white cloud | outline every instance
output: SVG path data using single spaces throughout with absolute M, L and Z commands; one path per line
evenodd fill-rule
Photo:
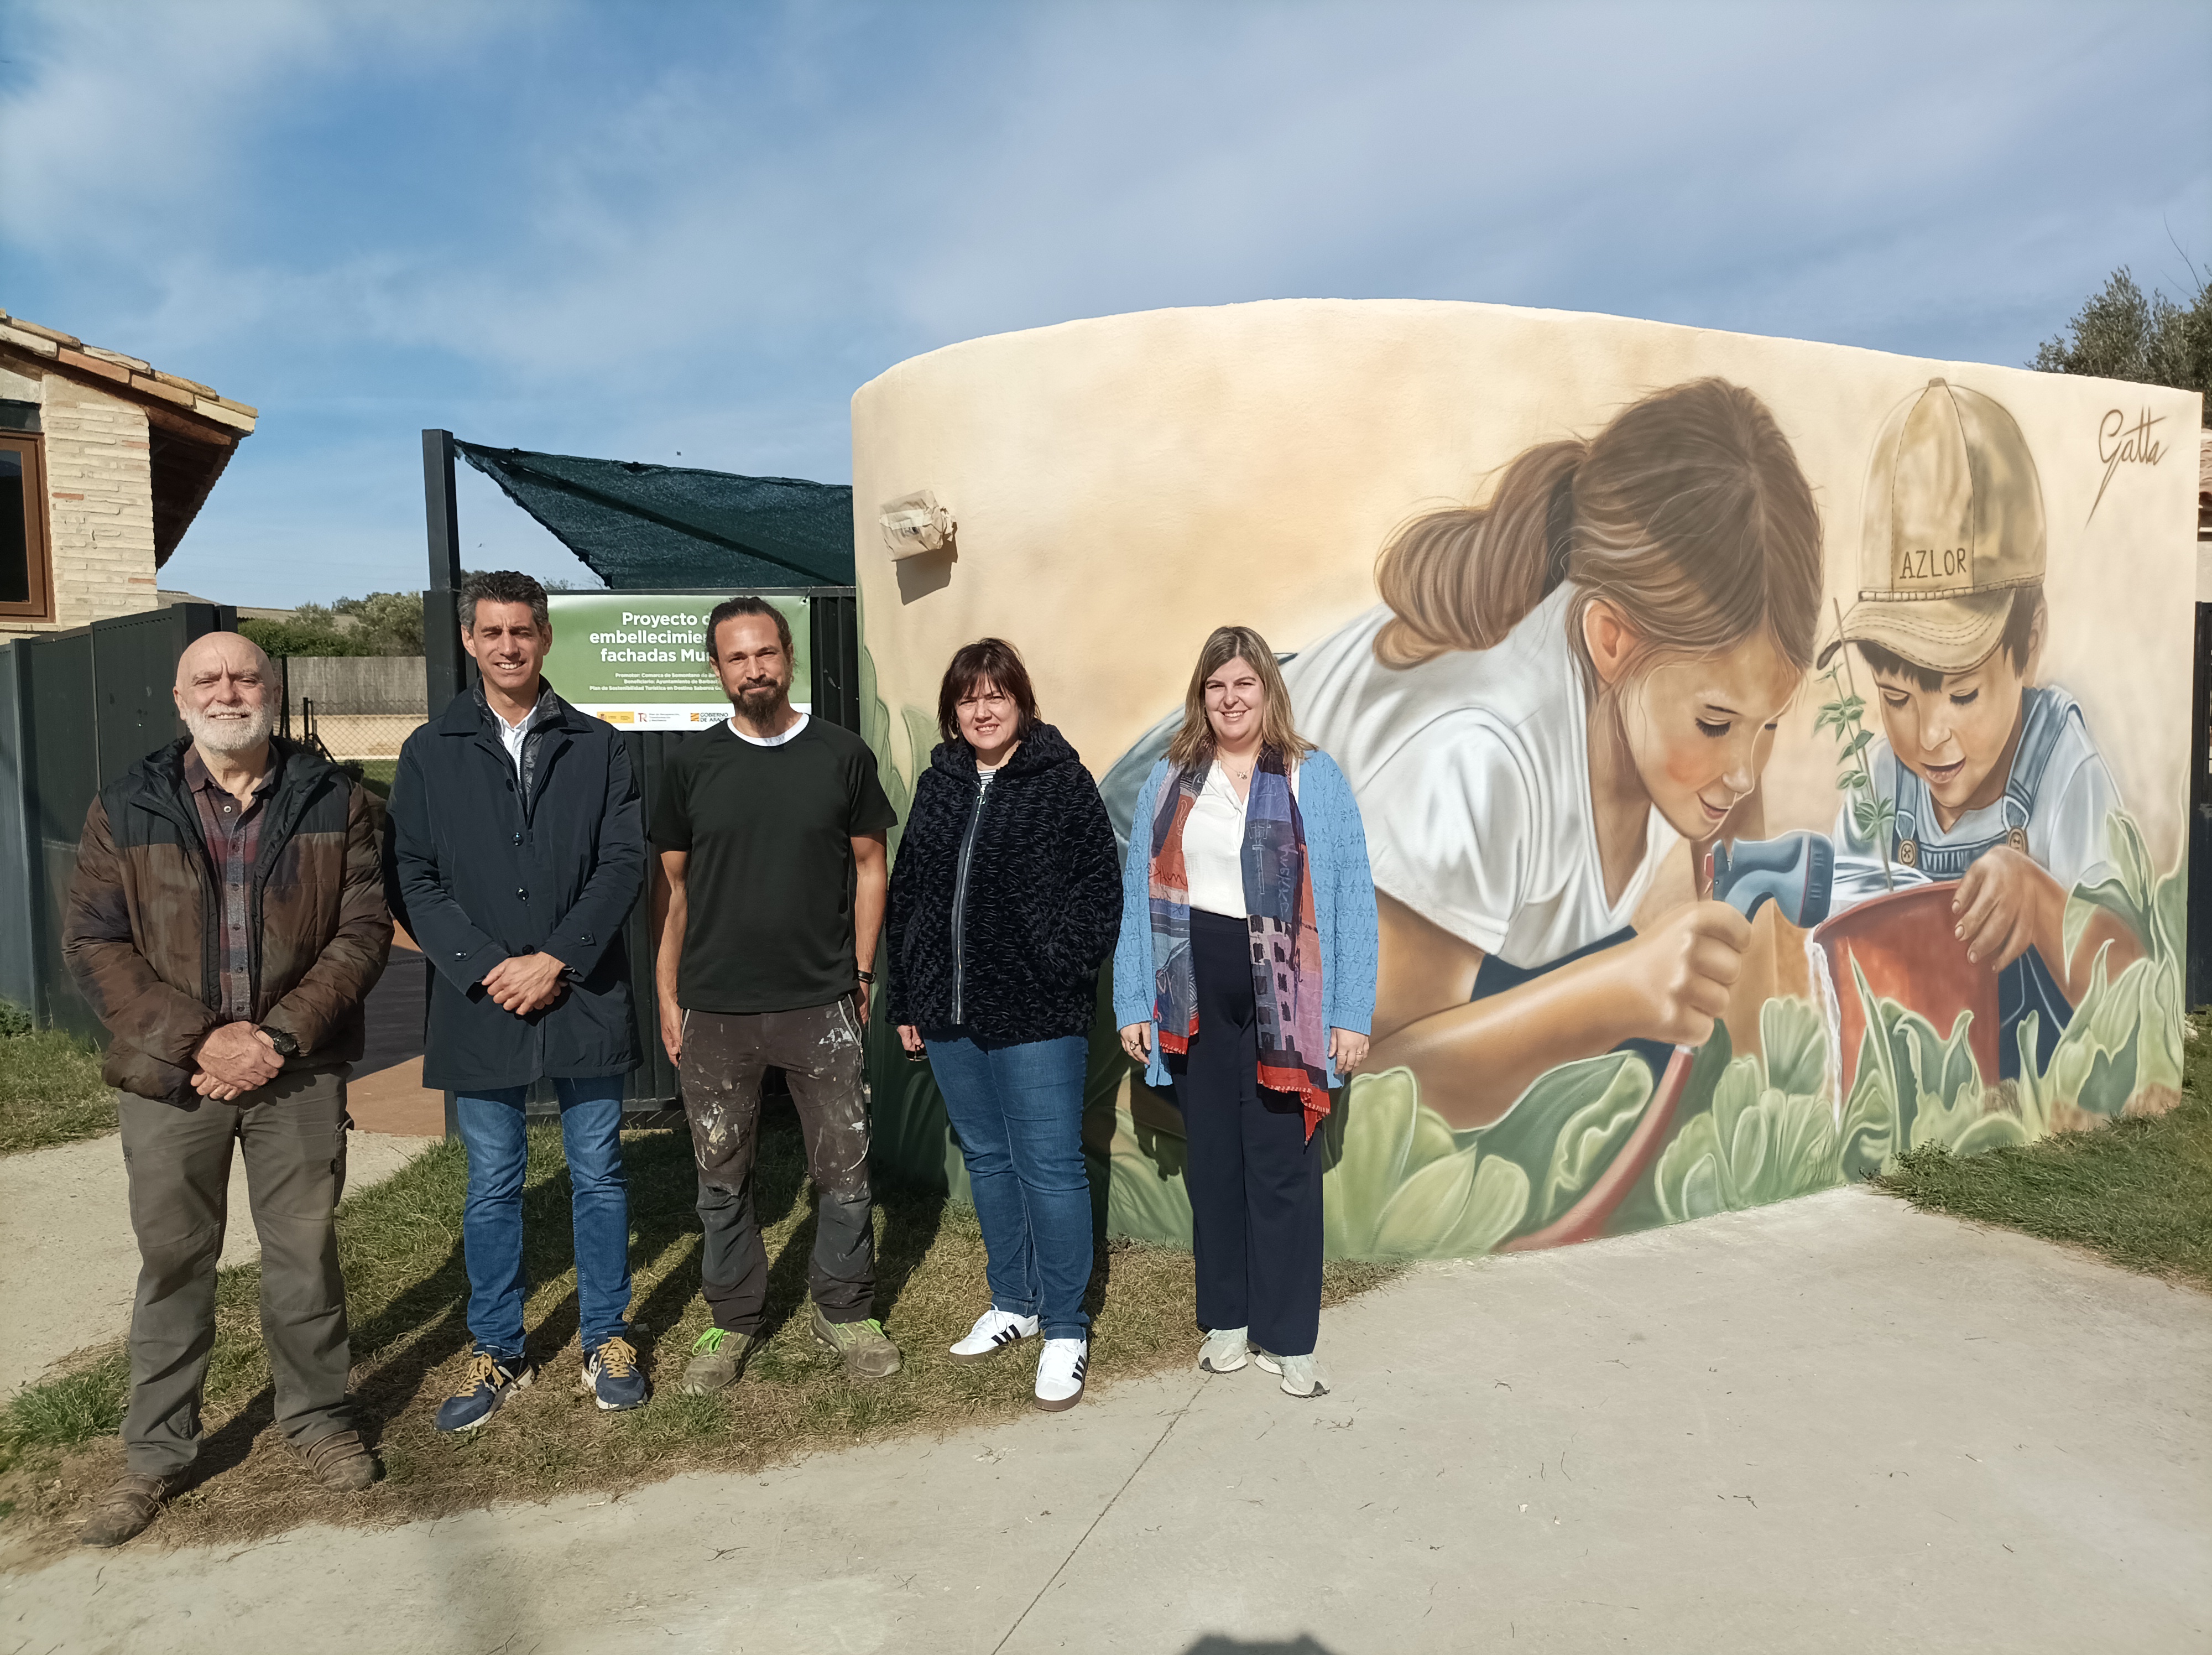
M 349 570 L 386 557 L 401 581 L 420 564 L 413 429 L 443 423 L 489 441 L 803 475 L 846 475 L 845 397 L 892 360 L 966 336 L 1130 308 L 1287 295 L 1452 296 L 1595 308 L 1947 355 L 2019 360 L 2118 262 L 2160 270 L 2166 222 L 2210 264 L 2212 110 L 2196 79 L 2212 34 L 2202 8 L 1598 6 L 812 7 L 483 8 L 295 4 L 42 9 L 0 113 L 12 173 L 0 230 L 76 309 L 26 312 L 193 374 L 264 408 L 264 425 L 189 542 L 280 546 L 290 520 L 343 520 Z

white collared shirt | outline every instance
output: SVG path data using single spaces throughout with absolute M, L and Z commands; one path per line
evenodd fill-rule
M 510 725 L 495 709 L 491 710 L 503 745 L 515 767 L 518 777 L 521 772 L 526 737 L 533 726 L 551 710 L 550 697 L 542 691 L 540 697 L 518 725 Z M 488 697 L 485 704 L 489 708 Z
M 1249 793 L 1241 799 L 1218 761 L 1210 764 L 1206 777 L 1183 828 L 1182 849 L 1188 902 L 1190 908 L 1235 918 L 1248 917 L 1241 862 Z M 1294 798 L 1298 794 L 1298 772 L 1294 769 L 1290 778 Z

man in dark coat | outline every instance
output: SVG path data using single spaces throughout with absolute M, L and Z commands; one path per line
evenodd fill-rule
M 629 1219 L 619 1136 L 624 1075 L 639 1062 L 622 932 L 643 883 L 646 852 L 640 798 L 620 733 L 563 702 L 541 673 L 552 636 L 543 587 L 520 573 L 471 575 L 458 605 L 464 642 L 482 678 L 406 741 L 394 781 L 386 861 L 392 906 L 433 964 L 423 1083 L 453 1092 L 470 1171 L 463 1228 L 474 1350 L 461 1384 L 437 1415 L 441 1430 L 473 1430 L 532 1376 L 524 1346 L 521 1194 L 527 1158 L 523 1107 L 532 1084 L 555 1081 L 570 1175 L 584 1384 L 604 1410 L 639 1407 L 647 1390 L 629 1332 Z
M 347 1064 L 362 1054 L 362 1002 L 384 968 L 392 934 L 380 879 L 374 801 L 325 759 L 270 735 L 279 701 L 267 658 L 250 639 L 223 632 L 197 640 L 179 660 L 174 700 L 191 737 L 152 753 L 102 790 L 88 811 L 64 926 L 64 953 L 79 988 L 112 1035 L 102 1076 L 116 1090 L 131 1216 L 143 1259 L 130 1332 L 131 1392 L 124 1425 L 125 1471 L 79 1531 L 84 1544 L 116 1546 L 143 1530 L 185 1477 L 199 1448 L 199 1405 L 213 1342 L 216 1288 L 234 1143 L 242 1155 L 260 1254 L 261 1323 L 274 1379 L 276 1424 L 314 1477 L 333 1489 L 364 1490 L 375 1475 L 345 1396 L 350 1348 L 333 1220 L 345 1166 Z

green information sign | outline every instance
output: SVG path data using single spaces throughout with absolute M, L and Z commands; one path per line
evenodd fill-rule
M 690 594 L 556 593 L 548 597 L 553 642 L 544 670 L 565 699 L 579 709 L 618 725 L 655 729 L 705 728 L 730 715 L 731 705 L 714 671 L 706 628 L 708 615 L 728 593 Z M 793 648 L 793 705 L 811 711 L 811 687 L 808 598 L 781 595 L 768 598 L 790 623 Z

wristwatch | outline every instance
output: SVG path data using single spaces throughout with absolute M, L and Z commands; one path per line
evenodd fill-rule
M 258 1031 L 267 1037 L 280 1056 L 288 1059 L 299 1056 L 301 1049 L 296 1037 L 289 1031 L 267 1025 L 261 1025 Z
M 872 985 L 876 979 L 874 974 L 871 971 L 864 970 L 858 970 L 856 973 L 859 982 L 863 984 Z

